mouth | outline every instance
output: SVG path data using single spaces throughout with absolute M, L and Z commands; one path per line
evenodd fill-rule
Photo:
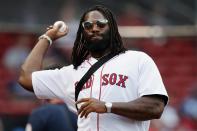
M 103 38 L 99 35 L 93 35 L 93 37 L 92 35 L 90 39 L 93 40 L 101 40 Z

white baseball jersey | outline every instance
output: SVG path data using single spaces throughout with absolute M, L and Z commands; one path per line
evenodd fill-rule
M 126 102 L 134 100 L 144 95 L 159 94 L 167 96 L 167 92 L 166 91 L 159 72 L 155 64 L 151 58 L 143 52 L 135 51 L 127 51 L 117 56 L 116 56 L 107 62 L 97 70 L 85 84 L 79 95 L 78 100 L 82 98 L 92 97 L 106 102 Z M 90 59 L 86 60 L 75 70 L 72 65 L 64 67 L 60 69 L 39 71 L 32 73 L 32 81 L 35 94 L 39 98 L 58 98 L 63 99 L 68 106 L 72 111 L 76 112 L 75 105 L 75 86 L 77 83 L 88 70 L 97 60 L 93 58 L 88 58 Z M 90 113 L 87 118 L 82 118 L 78 117 L 78 131 L 148 131 L 149 127 L 150 121 L 138 121 L 134 120 L 118 115 L 111 113 L 106 113 L 100 114 L 94 113 Z

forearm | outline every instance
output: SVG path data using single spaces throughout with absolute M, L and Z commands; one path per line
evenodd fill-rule
M 112 108 L 112 113 L 123 116 L 127 117 L 131 119 L 138 120 L 145 120 L 156 119 L 160 118 L 160 117 L 162 113 L 164 108 L 164 104 L 162 100 L 160 99 L 155 99 L 155 97 L 142 97 L 138 99 L 133 101 L 127 102 L 114 102 Z
M 33 91 L 31 78 L 32 72 L 36 71 L 41 70 L 44 56 L 47 51 L 47 50 L 49 46 L 49 44 L 47 40 L 45 39 L 40 39 L 26 59 L 24 63 L 21 68 L 19 80 L 19 82 L 24 88 L 28 90 Z
M 35 71 L 41 70 L 44 56 L 47 51 L 47 50 L 49 46 L 49 44 L 47 40 L 46 39 L 42 39 L 38 41 L 38 42 L 33 49 L 29 55 L 26 59 L 23 65 L 22 66 L 22 70 L 23 70 L 28 73 L 31 73 Z

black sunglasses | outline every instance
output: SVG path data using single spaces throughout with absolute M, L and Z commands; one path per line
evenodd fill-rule
M 82 25 L 84 29 L 89 30 L 93 28 L 93 25 L 94 23 L 98 26 L 96 27 L 103 28 L 107 25 L 108 21 L 107 19 L 98 19 L 100 20 L 96 20 L 96 22 L 90 21 L 86 21 L 82 22 Z

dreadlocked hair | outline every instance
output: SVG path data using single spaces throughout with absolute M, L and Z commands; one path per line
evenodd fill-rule
M 109 22 L 108 21 L 110 32 L 110 49 L 111 53 L 116 54 L 118 54 L 122 52 L 125 52 L 126 49 L 125 48 L 123 45 L 123 42 L 120 35 L 118 31 L 118 27 L 115 19 L 114 16 L 111 11 L 107 8 L 101 5 L 94 6 L 96 7 L 91 8 L 84 13 L 81 18 L 80 21 L 79 27 L 77 33 L 76 40 L 75 40 L 73 49 L 72 54 L 72 63 L 74 67 L 74 69 L 78 69 L 76 68 L 86 59 L 90 52 L 85 48 L 84 43 L 86 42 L 84 37 L 83 34 L 83 30 L 82 23 L 84 20 L 84 18 L 88 12 L 96 10 L 102 13 L 106 18 Z

